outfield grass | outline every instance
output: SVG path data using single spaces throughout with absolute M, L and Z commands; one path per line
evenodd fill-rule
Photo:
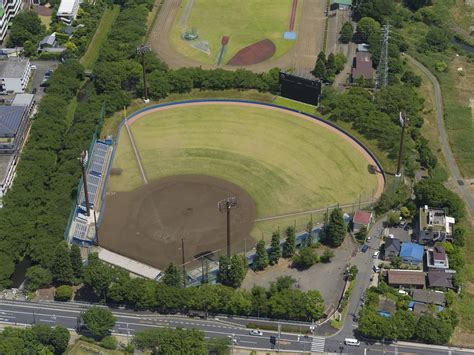
M 277 105 L 289 108 L 300 111 L 301 112 L 313 115 L 318 115 L 317 111 L 316 106 L 311 105 L 293 100 L 279 96 L 276 96 L 273 102 L 276 106 Z
M 91 69 L 97 58 L 98 58 L 99 52 L 112 26 L 120 11 L 120 5 L 115 5 L 111 8 L 106 8 L 100 22 L 98 27 L 89 45 L 86 52 L 79 61 L 83 64 L 86 69 Z
M 366 160 L 351 144 L 341 137 L 314 123 L 279 111 L 271 111 L 263 108 L 215 105 L 174 108 L 153 113 L 134 122 L 131 127 L 148 179 L 153 180 L 168 176 L 184 174 L 201 174 L 219 177 L 241 186 L 256 200 L 258 217 L 322 208 L 337 203 L 353 203 L 361 196 L 362 200 L 369 200 L 377 186 L 376 177 L 368 173 Z M 136 164 L 131 157 L 131 146 L 126 142 L 127 136 L 123 129 L 113 167 L 124 169 L 122 175 L 110 177 L 109 191 L 129 191 L 142 184 Z
M 188 1 L 183 1 L 170 34 L 171 45 L 182 54 L 206 64 L 214 64 L 216 60 L 220 46 L 222 36 L 231 36 L 224 58 L 224 63 L 230 60 L 240 49 L 264 39 L 270 39 L 276 46 L 275 58 L 279 57 L 293 47 L 295 41 L 283 40 L 283 33 L 288 30 L 292 0 L 286 0 L 243 0 L 239 1 L 231 0 L 215 0 L 195 1 L 189 16 L 186 28 L 180 27 L 180 22 Z M 199 40 L 208 40 L 211 52 L 211 56 L 191 47 L 190 42 L 180 39 L 184 30 L 196 29 L 199 35 Z M 297 29 L 301 10 L 301 4 L 299 4 L 294 28 Z

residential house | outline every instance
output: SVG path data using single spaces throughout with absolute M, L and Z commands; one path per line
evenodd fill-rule
M 444 209 L 432 208 L 427 207 L 429 206 L 425 206 L 419 210 L 418 226 L 416 235 L 418 243 L 423 245 L 428 244 L 432 245 L 437 242 L 441 242 L 447 240 L 452 240 L 453 228 L 456 220 L 452 217 L 446 216 Z
M 0 92 L 5 93 L 11 92 L 16 93 L 23 93 L 27 86 L 31 76 L 31 67 L 29 59 L 11 57 L 5 60 L 0 60 Z
M 0 42 L 3 42 L 6 36 L 11 20 L 16 16 L 19 11 L 21 7 L 23 2 L 20 0 L 1 0 L 0 3 Z
M 351 74 L 352 81 L 362 78 L 368 80 L 372 80 L 374 77 L 374 70 L 372 65 L 371 54 L 368 52 L 357 52 L 353 62 L 353 66 Z
M 71 25 L 75 19 L 76 19 L 78 10 L 80 5 L 80 1 L 78 0 L 61 0 L 60 6 L 59 7 L 57 13 L 58 20 L 66 24 L 67 25 Z
M 67 49 L 63 47 L 60 47 L 56 39 L 56 32 L 53 32 L 53 33 L 49 35 L 44 37 L 40 42 L 38 47 L 38 51 L 39 53 L 44 52 L 57 53 L 61 53 L 63 52 Z
M 435 247 L 427 249 L 426 254 L 427 266 L 430 270 L 433 269 L 449 269 L 449 265 L 448 258 L 447 254 L 445 250 L 442 246 L 435 246 Z
M 352 6 L 352 0 L 332 0 L 331 3 L 331 9 L 333 10 L 337 9 L 342 10 L 350 10 Z
M 411 243 L 402 243 L 402 245 L 400 251 L 400 256 L 403 262 L 407 264 L 413 265 L 417 265 L 421 264 L 423 260 L 424 250 L 423 246 L 417 244 Z
M 368 229 L 369 229 L 371 224 L 373 221 L 373 214 L 371 211 L 367 211 L 357 210 L 354 215 L 352 220 L 353 224 L 353 232 L 355 233 L 359 232 L 362 227 L 363 226 L 364 226 Z
M 443 270 L 437 269 L 439 270 L 432 270 L 428 271 L 428 287 L 433 288 L 439 288 L 443 289 L 454 288 L 453 283 L 453 277 L 455 272 L 452 270 Z
M 399 256 L 400 251 L 401 247 L 401 242 L 399 239 L 395 238 L 390 238 L 390 237 L 385 239 L 384 250 L 384 260 L 389 261 L 398 256 Z
M 410 270 L 392 269 L 387 271 L 387 283 L 393 287 L 422 288 L 425 286 L 425 281 L 426 275 L 423 271 L 417 270 Z
M 438 292 L 430 290 L 414 290 L 413 293 L 412 298 L 414 302 L 444 306 L 446 301 L 445 300 L 445 296 L 443 292 Z

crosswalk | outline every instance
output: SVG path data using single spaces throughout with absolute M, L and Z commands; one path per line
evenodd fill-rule
M 326 338 L 322 337 L 313 336 L 312 339 L 311 348 L 311 352 L 318 352 L 322 353 L 324 352 L 325 344 L 325 339 Z

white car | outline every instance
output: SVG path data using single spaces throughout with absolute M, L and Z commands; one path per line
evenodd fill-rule
M 251 335 L 256 336 L 263 336 L 263 332 L 259 330 L 252 330 L 248 333 Z
M 377 259 L 380 253 L 380 251 L 378 250 L 374 252 L 373 257 L 375 259 Z
M 36 65 L 32 65 L 29 67 L 33 70 L 36 70 L 37 68 L 37 66 Z

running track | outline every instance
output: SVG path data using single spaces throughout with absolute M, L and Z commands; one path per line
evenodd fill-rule
M 292 7 L 289 26 L 288 32 L 293 32 L 296 18 L 296 12 L 298 1 L 299 0 L 292 0 Z

